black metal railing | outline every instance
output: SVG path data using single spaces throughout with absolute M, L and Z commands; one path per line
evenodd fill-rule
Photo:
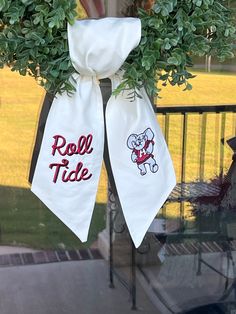
M 179 201 L 179 211 L 180 229 L 183 229 L 185 225 L 185 202 L 200 196 L 211 196 L 218 195 L 223 178 L 231 161 L 232 152 L 225 144 L 226 139 L 236 135 L 236 105 L 219 105 L 215 106 L 197 106 L 165 107 L 156 107 L 155 110 L 157 114 L 173 159 L 177 175 L 178 184 L 173 192 L 170 196 L 169 201 Z M 165 205 L 162 211 L 163 217 L 168 217 L 168 211 Z M 178 153 L 175 152 L 178 148 Z
M 179 225 L 175 233 L 183 234 L 186 226 L 185 213 L 185 202 L 192 202 L 199 197 L 214 197 L 219 195 L 224 176 L 231 163 L 232 151 L 225 144 L 228 137 L 232 137 L 236 135 L 236 105 L 219 105 L 215 106 L 156 107 L 155 111 L 161 126 L 171 153 L 177 174 L 177 178 L 178 184 L 162 209 L 162 215 L 165 219 L 169 219 L 168 204 L 175 202 L 179 208 L 175 214 L 175 218 L 179 220 Z M 136 308 L 136 283 L 135 268 L 139 262 L 137 256 L 150 253 L 152 244 L 147 236 L 140 249 L 135 252 L 134 245 L 130 254 L 132 257 L 130 267 L 131 281 L 126 284 L 131 294 L 133 308 Z M 115 221 L 117 216 L 114 212 L 110 214 L 110 263 L 111 261 L 110 273 L 111 283 L 113 283 L 113 274 L 115 274 L 114 262 L 116 259 L 114 252 L 113 234 L 116 230 L 114 229 Z M 171 245 L 165 249 L 181 255 L 181 249 L 185 254 L 194 250 L 193 255 L 197 253 L 200 246 L 191 243 L 185 247 L 182 243 L 179 247 Z M 159 235 L 158 230 L 154 236 L 159 246 L 161 236 L 163 240 L 163 234 Z M 190 238 L 194 235 L 190 234 L 184 234 L 184 238 Z M 216 233 L 210 231 L 209 236 Z M 199 231 L 201 235 L 205 232 Z
M 206 146 L 210 144 L 207 140 L 207 134 L 208 120 L 210 116 L 212 122 L 212 118 L 216 119 L 214 124 L 215 130 L 211 130 L 215 136 L 215 157 L 216 158 L 219 150 L 219 166 L 216 175 L 222 175 L 224 171 L 224 167 L 225 139 L 226 133 L 232 136 L 236 135 L 236 105 L 217 105 L 212 106 L 191 106 L 169 107 L 155 107 L 155 111 L 160 118 L 161 114 L 164 118 L 163 129 L 168 146 L 174 141 L 177 141 L 177 138 L 173 139 L 170 138 L 170 131 L 173 125 L 170 120 L 174 116 L 178 116 L 181 130 L 181 135 L 178 142 L 181 147 L 181 168 L 179 180 L 181 182 L 186 182 L 186 155 L 188 143 L 188 132 L 194 129 L 189 123 L 189 118 L 193 117 L 192 121 L 198 118 L 199 120 L 199 130 L 195 130 L 200 137 L 197 139 L 199 148 L 198 156 L 199 160 L 198 162 L 199 170 L 199 180 L 202 181 L 206 180 L 205 174 Z M 230 130 L 226 123 L 231 120 L 230 126 Z

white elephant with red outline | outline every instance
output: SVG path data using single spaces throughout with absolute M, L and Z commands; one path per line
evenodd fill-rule
M 155 145 L 154 140 L 154 135 L 153 131 L 149 128 L 147 128 L 143 133 L 137 134 L 132 134 L 128 137 L 127 144 L 128 148 L 132 150 L 131 159 L 133 163 L 136 163 L 141 175 L 145 175 L 147 173 L 147 169 L 147 165 L 152 173 L 156 173 L 158 171 L 159 167 L 157 164 L 153 154 L 154 146 Z

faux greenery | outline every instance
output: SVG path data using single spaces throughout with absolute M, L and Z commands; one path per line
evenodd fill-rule
M 186 69 L 193 65 L 192 56 L 207 56 L 205 55 L 217 56 L 218 60 L 222 62 L 226 59 L 235 57 L 233 52 L 235 36 L 235 21 L 233 17 L 233 11 L 226 7 L 227 1 L 209 0 L 157 0 L 151 10 L 147 11 L 140 9 L 137 10 L 137 14 L 142 22 L 142 37 L 140 45 L 132 52 L 124 65 L 125 74 L 124 81 L 115 92 L 118 93 L 127 86 L 134 91 L 131 97 L 138 95 L 138 89 L 144 83 L 148 92 L 152 97 L 159 93 L 156 82 L 159 80 L 163 81 L 162 85 L 165 86 L 168 82 L 172 85 L 184 85 L 184 90 L 192 90 L 192 85 L 187 81 L 194 76 Z M 134 1 L 134 3 L 141 1 Z
M 138 91 L 144 84 L 150 96 L 158 94 L 156 83 L 160 79 L 165 86 L 168 82 L 172 85 L 184 85 L 186 90 L 190 90 L 193 86 L 187 81 L 194 76 L 186 68 L 192 66 L 192 56 L 203 56 L 208 55 L 217 56 L 220 61 L 233 57 L 233 43 L 235 39 L 235 23 L 231 9 L 226 8 L 226 1 L 212 0 L 156 0 L 151 10 L 139 9 L 137 13 L 142 23 L 142 37 L 140 45 L 130 54 L 123 67 L 125 71 L 123 83 L 116 90 L 115 95 L 127 88 L 132 90 L 131 97 L 138 96 Z M 35 77 L 49 92 L 73 92 L 73 87 L 69 81 L 73 69 L 69 57 L 66 28 L 67 22 L 73 23 L 76 14 L 75 10 L 76 6 L 75 1 L 63 0 L 0 0 L 0 66 L 8 65 L 23 75 L 29 74 Z
M 0 67 L 7 65 L 11 67 L 13 71 L 18 71 L 22 75 L 28 74 L 36 78 L 41 85 L 47 90 L 53 93 L 57 91 L 61 92 L 65 91 L 70 92 L 74 89 L 68 79 L 74 71 L 69 56 L 67 37 L 67 22 L 72 23 L 76 16 L 76 5 L 75 1 L 70 0 L 0 0 Z

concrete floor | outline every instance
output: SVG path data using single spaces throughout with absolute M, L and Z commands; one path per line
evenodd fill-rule
M 198 259 L 197 255 L 184 255 L 180 256 L 168 256 L 162 265 L 142 267 L 142 273 L 138 273 L 138 277 L 145 291 L 149 291 L 149 297 L 152 297 L 153 302 L 158 309 L 161 299 L 163 304 L 167 305 L 166 309 L 160 311 L 161 314 L 180 313 L 187 311 L 193 308 L 213 303 L 217 303 L 225 294 L 225 285 L 226 281 L 224 277 L 220 275 L 204 264 L 201 264 L 201 274 L 198 274 Z M 218 252 L 219 253 L 211 253 L 203 254 L 202 256 L 205 262 L 214 267 L 221 273 L 229 278 L 228 287 L 227 291 L 231 291 L 230 288 L 233 283 L 235 277 L 232 262 L 229 262 L 229 268 L 227 268 L 227 263 L 226 254 Z M 224 301 L 235 302 L 235 296 L 233 290 Z M 232 253 L 234 261 L 236 261 L 236 252 Z M 145 275 L 145 281 L 142 274 L 143 272 Z
M 106 262 L 102 260 L 90 260 L 86 261 L 47 264 L 27 266 L 7 267 L 0 268 L 0 313 L 3 314 L 100 314 L 126 314 L 133 313 L 128 292 L 119 282 L 115 281 L 115 289 L 110 289 L 108 282 L 108 267 Z M 138 285 L 138 313 L 151 314 L 157 314 L 156 309 L 150 302 L 142 288 Z

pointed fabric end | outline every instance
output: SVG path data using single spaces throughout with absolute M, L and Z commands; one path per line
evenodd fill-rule
M 136 249 L 139 248 L 142 243 L 146 233 L 145 231 L 145 234 L 140 236 L 139 239 L 134 239 L 132 236 L 131 234 L 131 237 L 133 242 Z
M 32 185 L 31 190 L 45 205 L 46 205 L 48 209 L 50 209 L 55 216 L 77 236 L 82 243 L 86 242 L 88 238 L 89 229 L 91 218 L 92 217 L 87 217 L 87 221 L 83 220 L 79 222 L 78 220 L 78 216 L 77 214 L 67 215 L 65 211 L 62 209 L 60 210 L 58 203 L 57 206 L 48 199 L 44 197 L 46 196 L 36 187 Z
M 137 248 L 141 245 L 148 230 L 150 226 L 167 199 L 174 188 L 176 184 L 176 180 L 175 177 L 172 177 L 172 182 L 169 182 L 169 189 L 165 191 L 167 193 L 163 193 L 159 200 L 157 207 L 152 208 L 154 209 L 148 208 L 143 209 L 141 208 L 137 208 L 137 214 L 139 211 L 140 215 L 140 218 L 136 217 L 134 213 L 132 218 L 131 216 L 124 213 L 126 213 L 130 212 L 129 211 L 125 209 L 126 210 L 123 209 L 126 222 L 130 233 L 130 235 L 135 246 Z M 146 210 L 146 215 L 144 214 L 142 218 L 142 213 L 145 212 Z

